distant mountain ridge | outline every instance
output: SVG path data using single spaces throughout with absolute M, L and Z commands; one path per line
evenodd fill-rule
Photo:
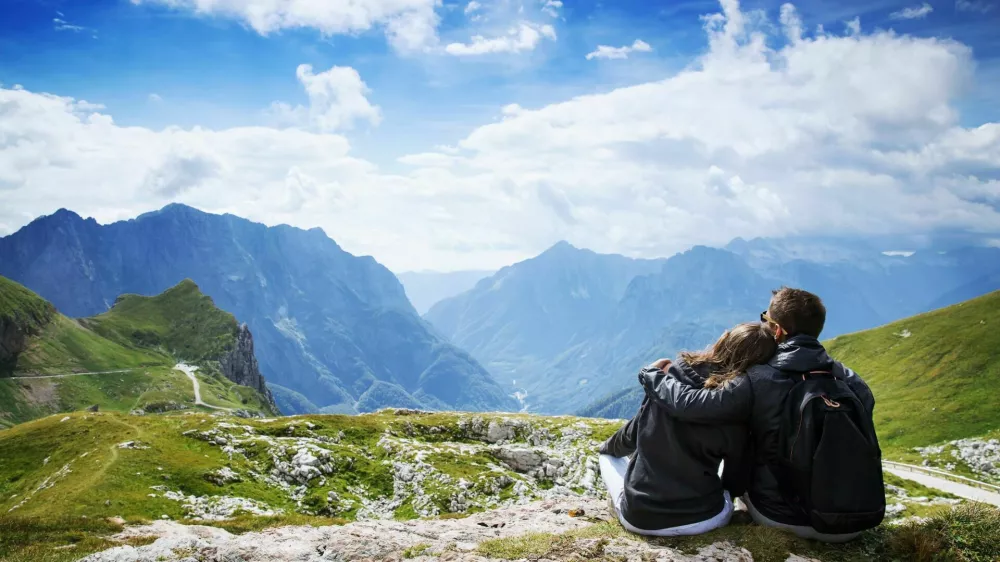
M 175 204 L 130 220 L 104 225 L 65 210 L 37 219 L 14 234 L 0 239 L 0 273 L 28 286 L 71 316 L 87 316 L 105 311 L 121 293 L 156 294 L 189 277 L 223 309 L 245 321 L 254 335 L 256 356 L 281 409 L 289 414 L 304 411 L 355 412 L 367 392 L 364 408 L 391 406 L 398 396 L 426 408 L 475 410 L 515 408 L 516 404 L 475 360 L 434 333 L 417 315 L 395 276 L 371 257 L 356 257 L 344 251 L 319 229 L 303 230 L 284 225 L 269 227 L 230 215 L 215 215 Z
M 445 272 L 423 271 L 412 271 L 396 274 L 402 284 L 407 296 L 419 314 L 424 314 L 436 303 L 464 292 L 474 287 L 477 282 L 492 275 L 493 271 L 465 271 Z
M 483 362 L 497 378 L 533 404 L 540 393 L 549 392 L 552 400 L 566 405 L 577 396 L 579 386 L 588 385 L 588 370 L 565 373 L 566 366 L 576 370 L 577 358 L 588 356 L 590 349 L 582 348 L 603 332 L 602 320 L 612 316 L 634 277 L 658 271 L 663 260 L 637 260 L 615 255 L 604 255 L 576 248 L 565 242 L 561 242 L 535 258 L 503 268 L 490 278 L 480 281 L 472 290 L 437 304 L 424 316 L 439 330 Z
M 735 323 L 757 320 L 768 304 L 771 290 L 787 284 L 819 293 L 829 308 L 825 337 L 866 329 L 954 302 L 973 293 L 1000 288 L 1000 248 L 969 248 L 946 252 L 918 251 L 908 257 L 887 255 L 864 243 L 827 239 L 735 240 L 724 249 L 699 246 L 664 260 L 631 260 L 622 256 L 597 254 L 561 243 L 537 257 L 503 269 L 468 292 L 436 304 L 424 318 L 488 367 L 497 378 L 517 391 L 530 411 L 545 413 L 572 413 L 597 400 L 614 401 L 615 392 L 630 385 L 636 369 L 660 355 L 671 356 L 683 349 L 702 349 Z M 599 287 L 614 279 L 615 290 L 595 290 L 596 299 L 581 299 L 579 287 Z

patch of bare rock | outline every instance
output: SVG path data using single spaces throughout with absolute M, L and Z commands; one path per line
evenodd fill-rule
M 408 559 L 420 562 L 441 561 L 485 561 L 502 560 L 483 556 L 478 547 L 486 541 L 535 533 L 561 534 L 609 520 L 606 501 L 589 498 L 564 499 L 551 499 L 475 514 L 463 519 L 432 519 L 405 521 L 381 520 L 358 521 L 341 526 L 313 527 L 283 527 L 237 535 L 218 528 L 202 526 L 187 526 L 171 521 L 157 521 L 149 525 L 127 528 L 118 538 L 156 536 L 155 542 L 142 547 L 122 546 L 86 557 L 80 562 L 231 562 L 294 561 L 298 562 L 397 561 Z M 685 562 L 752 562 L 749 552 L 728 543 L 719 543 L 702 548 L 697 554 L 686 554 L 637 539 L 638 538 L 577 538 L 558 552 L 551 560 L 571 560 L 608 559 L 634 561 Z M 585 515 L 576 517 L 569 516 L 582 510 Z

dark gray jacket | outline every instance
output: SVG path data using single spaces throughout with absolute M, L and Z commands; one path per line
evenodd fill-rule
M 801 510 L 785 501 L 781 492 L 772 467 L 777 465 L 780 428 L 785 399 L 799 374 L 811 371 L 832 371 L 834 376 L 844 381 L 858 398 L 869 415 L 874 411 L 874 398 L 867 384 L 855 373 L 830 357 L 817 339 L 809 336 L 799 335 L 782 342 L 768 364 L 751 367 L 747 374 L 723 389 L 697 389 L 671 376 L 661 377 L 644 385 L 647 395 L 653 396 L 671 416 L 683 421 L 695 423 L 749 423 L 751 432 L 751 460 L 748 478 L 748 492 L 753 505 L 762 515 L 776 522 L 792 525 L 809 525 L 809 519 Z
M 621 457 L 632 455 L 625 477 L 624 495 L 621 506 L 624 518 L 635 527 L 645 530 L 663 529 L 707 520 L 721 512 L 724 507 L 723 489 L 728 489 L 734 497 L 744 492 L 746 470 L 740 468 L 747 450 L 748 432 L 744 424 L 704 424 L 683 422 L 668 415 L 656 394 L 647 392 L 637 415 L 601 446 L 601 453 Z M 683 361 L 677 361 L 668 368 L 672 380 L 692 388 L 702 388 L 708 373 L 706 368 L 693 369 Z M 666 376 L 662 370 L 644 369 L 638 376 L 644 387 L 656 384 L 656 380 Z M 722 479 L 718 474 L 719 463 L 725 459 L 725 467 Z

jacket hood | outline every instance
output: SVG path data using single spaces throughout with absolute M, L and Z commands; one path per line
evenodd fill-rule
M 779 344 L 777 351 L 768 364 L 772 367 L 781 371 L 802 372 L 817 370 L 833 370 L 834 362 L 817 338 L 806 335 L 797 335 Z

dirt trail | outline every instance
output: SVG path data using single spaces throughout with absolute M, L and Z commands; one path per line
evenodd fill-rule
M 198 367 L 188 365 L 184 363 L 178 363 L 174 368 L 186 374 L 193 384 L 196 405 L 202 406 L 208 408 L 221 411 L 232 411 L 232 409 L 211 405 L 204 402 L 201 397 L 200 389 L 200 385 L 194 373 L 197 371 Z
M 53 375 L 33 375 L 10 377 L 10 378 L 15 380 L 22 379 L 26 380 L 39 379 L 61 378 L 77 376 L 99 375 L 116 374 L 131 372 L 138 369 L 124 369 L 120 370 L 93 372 L 73 373 Z

